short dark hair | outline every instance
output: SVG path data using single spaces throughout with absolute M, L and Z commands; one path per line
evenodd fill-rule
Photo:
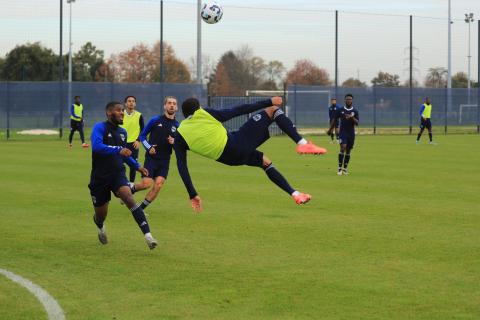
M 112 101 L 108 103 L 107 104 L 105 108 L 106 112 L 107 111 L 110 109 L 111 109 L 117 105 L 117 104 L 122 105 L 122 103 L 117 101 Z
M 331 98 L 331 102 L 333 100 L 336 100 L 336 98 Z
M 353 99 L 355 97 L 351 94 L 349 93 L 345 95 L 345 98 L 350 97 Z
M 132 95 L 129 95 L 125 97 L 124 102 L 127 102 L 128 98 L 133 98 L 135 101 L 136 103 L 136 97 Z
M 182 111 L 185 118 L 190 117 L 188 116 L 193 115 L 194 112 L 200 108 L 200 104 L 198 99 L 192 97 L 185 100 L 182 104 Z
M 73 99 L 80 98 L 80 97 L 81 96 L 77 95 L 73 97 L 75 98 Z

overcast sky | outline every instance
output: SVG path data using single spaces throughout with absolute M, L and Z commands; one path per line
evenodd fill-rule
M 340 82 L 353 75 L 368 83 L 379 70 L 399 74 L 402 79 L 408 78 L 409 14 L 414 15 L 415 77 L 422 82 L 429 67 L 447 67 L 447 0 L 410 0 L 396 1 L 374 0 L 312 1 L 254 0 L 221 0 L 225 15 L 221 22 L 215 25 L 202 24 L 203 38 L 202 44 L 203 52 L 216 61 L 226 50 L 234 50 L 244 45 L 249 45 L 255 54 L 267 60 L 280 60 L 289 68 L 299 59 L 308 58 L 329 71 L 333 78 L 334 68 L 334 11 L 339 9 L 339 60 Z M 88 40 L 105 52 L 107 58 L 138 43 L 152 44 L 159 39 L 159 0 L 77 0 L 73 5 L 73 24 L 72 31 L 73 53 Z M 59 52 L 59 2 L 51 0 L 26 0 L 18 1 L 0 0 L 0 28 L 2 32 L 0 39 L 0 55 L 4 55 L 17 44 L 39 41 L 56 52 Z M 164 0 L 164 40 L 172 45 L 181 59 L 188 63 L 196 54 L 196 0 Z M 468 39 L 468 24 L 463 21 L 464 13 L 473 11 L 476 19 L 480 17 L 480 0 L 452 0 L 453 36 L 452 64 L 453 72 L 467 71 Z M 478 21 L 471 25 L 472 78 L 477 79 L 477 57 Z M 68 6 L 65 0 L 64 13 L 64 52 L 68 51 Z

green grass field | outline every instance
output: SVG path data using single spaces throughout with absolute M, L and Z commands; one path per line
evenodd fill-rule
M 352 154 L 349 176 L 336 176 L 338 146 L 329 144 L 326 136 L 312 136 L 313 141 L 330 149 L 326 156 L 300 156 L 294 153 L 294 145 L 285 137 L 274 137 L 261 148 L 295 188 L 312 194 L 313 200 L 305 206 L 296 206 L 289 196 L 272 184 L 260 169 L 245 167 L 228 167 L 193 155 L 189 156 L 190 170 L 197 189 L 204 200 L 204 212 L 196 216 L 191 210 L 186 192 L 173 162 L 168 180 L 158 199 L 147 210 L 152 231 L 159 242 L 159 248 L 149 251 L 129 211 L 113 199 L 106 225 L 110 242 L 106 247 L 99 244 L 91 217 L 93 212 L 88 189 L 91 150 L 80 149 L 78 141 L 72 150 L 66 149 L 66 142 L 50 139 L 1 141 L 0 148 L 2 156 L 0 206 L 0 267 L 27 278 L 44 288 L 59 302 L 69 319 L 480 319 L 480 223 L 479 184 L 480 135 L 438 135 L 437 146 L 427 145 L 425 135 L 421 145 L 416 145 L 413 136 L 359 136 Z M 48 319 L 41 304 L 24 288 L 0 275 L 0 319 Z M 145 192 L 135 196 L 141 202 Z

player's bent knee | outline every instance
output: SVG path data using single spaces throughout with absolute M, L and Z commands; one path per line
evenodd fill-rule
M 268 158 L 265 156 L 263 156 L 263 168 L 266 168 L 272 164 L 272 161 Z

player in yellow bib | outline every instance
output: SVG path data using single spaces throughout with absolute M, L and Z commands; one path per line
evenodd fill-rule
M 186 156 L 188 150 L 192 151 L 207 158 L 232 166 L 244 165 L 258 167 L 263 169 L 271 181 L 291 196 L 297 204 L 307 203 L 311 198 L 310 194 L 302 193 L 291 187 L 287 181 L 273 165 L 271 160 L 267 158 L 264 154 L 256 149 L 270 137 L 268 128 L 273 122 L 297 144 L 297 152 L 303 154 L 321 154 L 326 153 L 325 149 L 319 147 L 301 137 L 293 124 L 280 107 L 283 102 L 282 97 L 273 97 L 273 98 L 256 102 L 257 103 L 240 105 L 227 109 L 218 110 L 207 108 L 201 108 L 199 101 L 195 98 L 189 98 L 182 103 L 182 109 L 185 119 L 180 124 L 175 137 L 174 148 L 176 154 L 178 170 L 191 199 L 192 208 L 198 212 L 202 210 L 201 199 L 195 189 L 188 171 Z M 252 113 L 261 109 L 265 110 L 253 115 L 238 131 L 228 133 L 222 123 L 235 117 Z
M 420 111 L 421 121 L 420 126 L 420 130 L 417 137 L 416 144 L 419 144 L 419 141 L 424 130 L 426 128 L 428 129 L 429 135 L 430 144 L 435 144 L 433 141 L 432 130 L 431 117 L 432 107 L 429 96 L 425 98 L 425 102 L 421 107 Z
M 131 157 L 138 161 L 140 142 L 139 138 L 140 134 L 144 127 L 144 120 L 143 116 L 140 112 L 136 110 L 136 97 L 132 95 L 128 95 L 124 100 L 125 110 L 123 122 L 122 126 L 127 132 L 127 137 L 128 137 L 126 146 L 132 153 Z M 134 167 L 130 167 L 129 181 L 133 183 L 135 180 L 136 171 Z

